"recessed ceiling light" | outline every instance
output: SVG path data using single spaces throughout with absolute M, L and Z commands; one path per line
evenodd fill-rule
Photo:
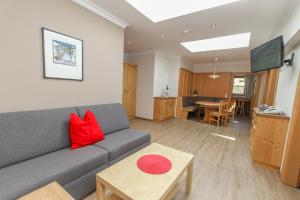
M 220 37 L 196 41 L 184 42 L 180 44 L 189 50 L 189 51 L 194 52 L 200 52 L 218 50 L 230 49 L 237 48 L 248 47 L 250 41 L 251 33 L 244 33 L 240 34 L 232 35 Z
M 213 24 L 209 26 L 212 28 L 216 28 L 216 24 Z
M 204 10 L 224 5 L 235 2 L 239 1 L 241 0 L 184 0 L 160 0 L 162 1 L 154 0 L 125 0 L 140 12 L 148 18 L 154 22 L 157 22 L 177 17 L 185 15 Z

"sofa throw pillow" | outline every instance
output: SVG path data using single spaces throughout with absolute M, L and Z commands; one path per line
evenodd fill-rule
M 99 125 L 95 116 L 92 112 L 88 110 L 85 114 L 84 119 L 82 119 L 77 115 L 75 113 L 71 113 L 70 118 L 70 122 L 69 131 L 71 142 L 71 148 L 74 149 L 90 145 L 102 140 L 104 140 L 104 134 L 102 130 Z

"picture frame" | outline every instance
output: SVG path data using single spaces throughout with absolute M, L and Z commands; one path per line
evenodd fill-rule
M 54 79 L 71 80 L 82 81 L 84 80 L 83 52 L 83 40 L 61 33 L 42 27 L 42 32 L 43 66 L 43 77 L 46 78 Z

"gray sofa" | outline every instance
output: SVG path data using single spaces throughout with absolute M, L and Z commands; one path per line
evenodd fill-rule
M 82 107 L 76 107 L 46 110 L 5 113 L 0 114 L 0 200 L 15 199 L 47 184 L 56 180 L 61 185 L 76 199 L 80 199 L 95 190 L 95 175 L 102 170 L 144 147 L 150 144 L 151 139 L 149 134 L 136 130 L 130 129 L 127 117 L 121 104 L 107 104 L 103 105 L 98 105 Z M 74 150 L 70 150 L 69 128 L 69 117 L 71 112 L 77 113 L 82 117 L 87 109 L 93 111 L 101 125 L 106 137 L 105 140 L 89 146 Z

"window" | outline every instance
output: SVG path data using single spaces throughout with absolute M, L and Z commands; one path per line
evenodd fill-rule
M 232 94 L 237 95 L 244 95 L 245 93 L 245 85 L 246 87 L 245 81 L 245 77 L 234 77 L 233 86 Z

